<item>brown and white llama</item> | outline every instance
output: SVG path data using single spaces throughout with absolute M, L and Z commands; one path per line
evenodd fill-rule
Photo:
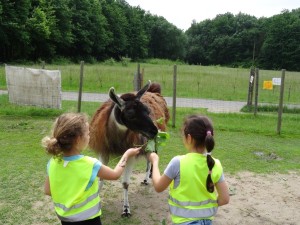
M 126 93 L 120 96 L 116 95 L 113 87 L 109 91 L 109 95 L 110 99 L 103 103 L 99 109 L 95 113 L 90 124 L 90 140 L 89 147 L 99 154 L 99 158 L 102 163 L 106 165 L 108 164 L 110 155 L 122 155 L 127 149 L 139 145 L 143 145 L 148 139 L 152 139 L 158 134 L 158 129 L 164 131 L 166 130 L 166 126 L 169 119 L 169 113 L 165 99 L 160 95 L 160 85 L 157 83 L 152 83 L 149 81 L 142 89 L 137 92 L 131 93 Z M 132 170 L 137 158 L 134 157 L 129 159 L 122 177 L 122 182 L 124 194 L 123 211 L 121 215 L 127 217 L 131 216 L 128 198 L 128 189 Z M 142 184 L 148 184 L 151 166 L 149 161 L 147 159 L 147 169 L 145 178 Z M 104 184 L 101 180 L 100 187 Z

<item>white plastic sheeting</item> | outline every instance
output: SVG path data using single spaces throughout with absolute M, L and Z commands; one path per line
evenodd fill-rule
M 53 70 L 35 69 L 5 65 L 6 79 L 7 86 L 9 97 L 9 102 L 16 104 L 23 105 L 29 105 L 42 107 L 47 108 L 61 108 L 62 93 L 61 92 L 61 72 L 58 70 Z

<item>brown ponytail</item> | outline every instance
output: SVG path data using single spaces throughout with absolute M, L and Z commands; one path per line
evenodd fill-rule
M 206 187 L 209 193 L 210 191 L 210 193 L 214 192 L 214 184 L 211 177 L 212 170 L 215 164 L 215 162 L 211 155 L 211 151 L 213 150 L 215 142 L 214 143 L 214 139 L 210 130 L 206 132 L 205 143 L 206 148 L 207 152 L 207 165 L 209 170 L 208 175 L 206 181 Z

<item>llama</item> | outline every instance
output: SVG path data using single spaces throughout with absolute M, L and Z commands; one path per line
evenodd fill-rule
M 110 155 L 122 155 L 128 148 L 136 146 L 143 145 L 148 139 L 152 139 L 158 134 L 158 129 L 164 131 L 166 130 L 166 125 L 169 119 L 169 113 L 165 99 L 160 95 L 160 85 L 157 83 L 152 83 L 149 81 L 142 89 L 135 93 L 126 93 L 120 96 L 116 95 L 113 88 L 110 88 L 109 93 L 110 99 L 103 103 L 99 109 L 95 113 L 90 123 L 90 148 L 99 154 L 99 160 L 106 165 L 108 164 Z M 129 159 L 122 177 L 122 181 L 124 197 L 122 217 L 130 217 L 131 215 L 128 198 L 128 190 L 131 173 L 135 162 L 137 159 L 133 157 Z M 151 166 L 149 161 L 147 159 L 147 164 L 146 175 L 143 184 L 148 184 Z M 100 188 L 103 184 L 103 181 L 100 182 Z M 140 155 L 146 155 L 142 153 Z

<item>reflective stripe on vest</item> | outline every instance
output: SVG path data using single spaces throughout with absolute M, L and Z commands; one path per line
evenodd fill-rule
M 208 218 L 214 216 L 216 213 L 218 208 L 217 207 L 211 208 L 193 209 L 184 208 L 180 208 L 175 206 L 169 205 L 170 210 L 171 214 L 181 217 L 188 218 Z
M 179 201 L 175 199 L 170 196 L 169 197 L 170 200 L 178 205 L 183 206 L 197 206 L 206 205 L 210 203 L 217 203 L 217 201 L 215 200 L 208 200 L 200 202 L 193 202 L 189 201 L 185 202 Z
M 51 159 L 49 169 L 49 173 L 50 187 L 55 208 L 56 214 L 60 220 L 68 222 L 74 222 L 87 220 L 101 215 L 101 207 L 98 184 L 98 180 L 96 177 L 89 189 L 86 189 L 91 177 L 94 165 L 96 163 L 97 159 L 85 156 L 67 163 L 66 165 L 63 160 Z
M 189 153 L 185 155 L 180 157 L 180 168 L 179 172 L 180 180 L 178 186 L 174 187 L 174 181 L 171 182 L 168 202 L 172 220 L 173 224 L 182 224 L 190 222 L 195 220 L 202 219 L 212 219 L 218 210 L 217 197 L 216 193 L 209 193 L 206 188 L 206 182 L 208 171 L 208 169 L 206 161 L 206 157 L 201 154 L 195 153 Z M 222 167 L 219 160 L 215 159 L 215 164 L 212 171 L 212 179 L 215 184 L 220 178 L 223 172 Z M 194 171 L 200 171 L 197 173 Z
M 58 203 L 54 203 L 55 207 L 56 207 L 60 208 L 66 212 L 71 210 L 73 209 L 77 209 L 87 204 L 94 199 L 98 197 L 99 193 L 98 192 L 89 197 L 83 202 L 75 205 L 71 207 L 69 207 L 69 208 L 62 204 Z
M 68 222 L 74 222 L 81 221 L 83 217 L 84 218 L 89 218 L 97 214 L 101 209 L 101 203 L 97 204 L 91 208 L 89 208 L 89 209 L 77 214 L 65 217 L 61 216 L 57 214 L 58 218 L 63 221 Z

